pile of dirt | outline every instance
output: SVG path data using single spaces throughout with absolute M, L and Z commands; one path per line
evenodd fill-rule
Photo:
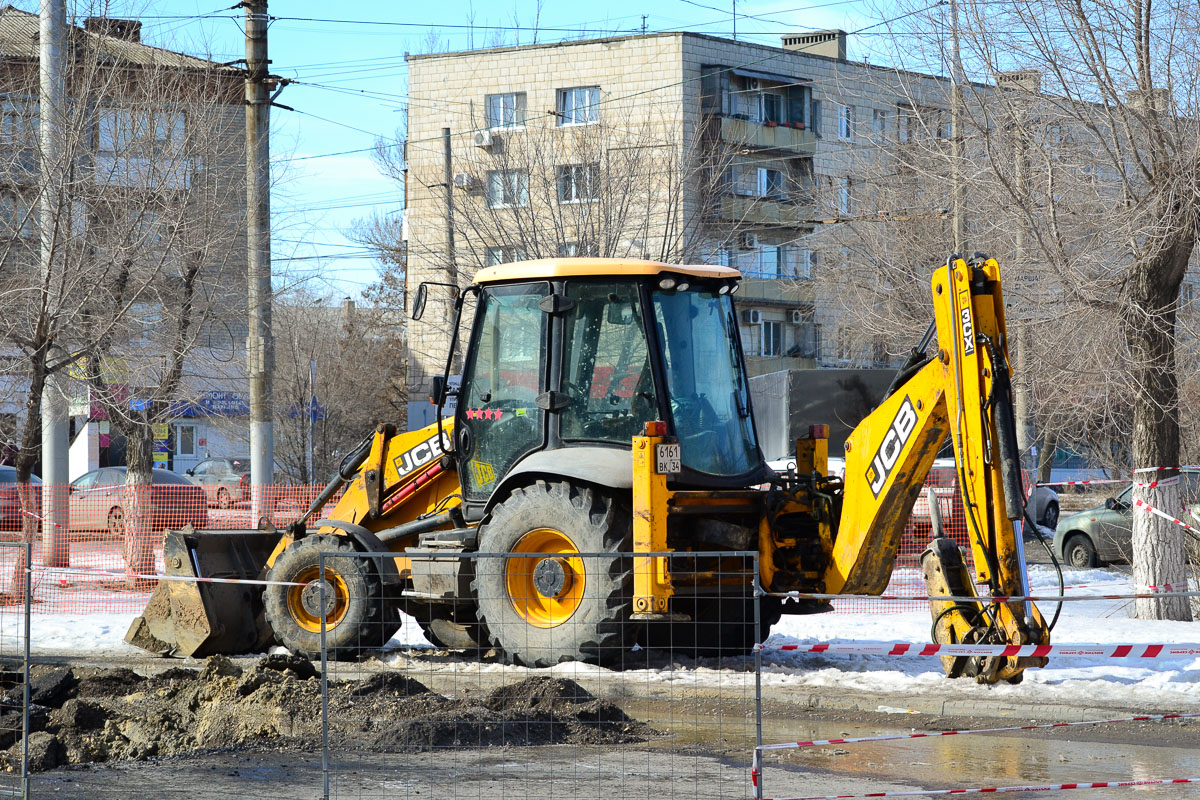
M 174 668 L 149 678 L 125 669 L 34 667 L 31 678 L 31 769 L 41 771 L 65 765 L 179 755 L 199 750 L 254 746 L 312 749 L 320 745 L 320 682 L 318 670 L 304 658 L 271 654 L 244 668 L 221 656 L 210 657 L 201 671 Z M 642 741 L 656 734 L 650 727 L 628 717 L 617 705 L 596 698 L 574 681 L 544 677 L 530 678 L 473 699 L 441 696 L 417 681 L 395 672 L 382 672 L 360 681 L 331 683 L 329 709 L 331 746 L 343 751 L 412 752 L 448 747 L 524 746 L 567 743 L 610 744 Z M 21 687 L 0 670 L 5 706 L 0 722 L 0 765 L 8 767 L 20 761 L 20 711 Z

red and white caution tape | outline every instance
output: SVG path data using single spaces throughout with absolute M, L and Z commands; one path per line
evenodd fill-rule
M 834 600 L 857 599 L 928 602 L 933 601 L 958 601 L 993 603 L 1030 602 L 1062 602 L 1108 600 L 1150 599 L 1168 596 L 1191 597 L 1200 597 L 1200 590 L 1175 589 L 1170 584 L 1162 586 L 1147 586 L 1143 592 L 1116 594 L 1070 595 L 990 596 L 885 595 L 842 595 L 826 593 L 780 592 L 766 593 L 766 596 L 794 599 L 823 599 Z
M 1053 784 L 980 788 L 932 789 L 905 791 L 875 792 L 858 794 L 824 795 L 792 798 L 786 800 L 846 800 L 852 798 L 899 797 L 916 797 L 991 793 L 1037 792 L 1083 789 L 1110 788 L 1200 783 L 1200 777 L 1188 777 L 1186 778 L 1173 778 Z
M 1042 483 L 1037 483 L 1036 486 L 1071 486 L 1113 484 L 1131 484 L 1131 478 L 1118 478 L 1116 479 L 1103 479 L 1072 481 L 1053 481 Z M 1153 488 L 1172 484 L 1180 481 L 1180 476 L 1171 476 L 1173 477 L 1147 482 L 1133 482 L 1134 487 Z
M 764 745 L 757 749 L 761 751 L 803 748 L 817 746 L 939 737 L 947 736 L 1004 732 L 1106 724 L 1195 718 L 1200 717 L 1200 713 L 1169 713 L 1171 714 L 1149 715 L 1099 720 L 1062 722 L 979 729 L 972 729 L 846 738 L 792 742 Z
M 233 584 L 267 586 L 307 586 L 307 583 L 250 579 L 220 578 L 208 577 L 176 576 L 161 574 L 134 574 L 119 570 L 111 570 L 76 568 L 48 568 L 43 571 L 64 574 L 76 574 L 162 581 L 170 581 Z
M 1147 503 L 1139 498 L 1135 498 L 1134 503 L 1135 507 L 1143 508 L 1155 515 L 1168 520 L 1199 536 L 1200 536 L 1200 530 Z
M 1200 465 L 1181 465 L 1183 466 L 1163 467 L 1149 467 L 1137 468 L 1132 471 L 1135 473 L 1158 472 L 1166 471 L 1190 469 L 1200 469 Z
M 841 655 L 869 655 L 899 657 L 982 656 L 1014 657 L 1092 657 L 1122 659 L 1183 658 L 1200 657 L 1200 643 L 1136 644 L 1001 645 L 917 643 L 870 641 L 803 644 L 755 645 L 760 650 Z

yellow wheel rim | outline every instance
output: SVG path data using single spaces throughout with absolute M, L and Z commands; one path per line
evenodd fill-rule
M 577 555 L 579 551 L 568 537 L 557 530 L 542 527 L 525 534 L 512 549 L 512 553 L 548 554 L 544 557 L 529 556 L 506 559 L 505 578 L 509 598 L 516 612 L 531 625 L 541 628 L 553 628 L 569 620 L 581 604 L 585 586 L 585 573 L 582 559 Z
M 301 628 L 310 632 L 319 633 L 321 629 L 321 621 L 319 613 L 319 594 L 310 597 L 311 604 L 316 613 L 305 604 L 305 592 L 314 593 L 320 591 L 316 585 L 308 586 L 319 579 L 319 567 L 314 565 L 303 570 L 291 580 L 298 585 L 289 586 L 287 593 L 287 604 L 290 615 Z M 335 627 L 346 615 L 349 604 L 349 592 L 344 579 L 336 572 L 327 566 L 325 572 L 325 579 L 332 589 L 332 608 L 326 618 L 326 630 Z M 327 594 L 326 602 L 330 599 Z

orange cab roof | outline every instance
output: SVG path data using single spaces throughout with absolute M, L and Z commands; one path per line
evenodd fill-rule
M 684 274 L 699 278 L 722 279 L 738 279 L 742 276 L 738 270 L 727 267 L 708 265 L 677 265 L 647 260 L 614 258 L 553 258 L 517 262 L 484 268 L 475 275 L 474 283 L 481 284 L 518 280 L 545 280 L 575 277 L 603 277 L 650 276 L 662 273 Z

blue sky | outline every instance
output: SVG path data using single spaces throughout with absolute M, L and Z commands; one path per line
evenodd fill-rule
M 278 100 L 296 111 L 273 110 L 272 147 L 277 183 L 272 197 L 276 272 L 306 273 L 312 290 L 355 296 L 373 279 L 377 264 L 346 234 L 356 219 L 401 209 L 400 188 L 379 173 L 368 150 L 379 136 L 392 137 L 402 121 L 408 92 L 404 52 L 427 52 L 431 34 L 437 35 L 440 50 L 483 46 L 498 34 L 508 43 L 532 41 L 538 4 L 532 0 L 445 0 L 427 4 L 374 1 L 353 3 L 306 0 L 271 0 L 270 53 L 273 73 L 302 82 L 286 88 Z M 638 32 L 645 23 L 646 31 L 687 30 L 732 36 L 732 4 L 718 0 L 611 0 L 598 6 L 546 0 L 540 10 L 538 41 Z M 245 56 L 240 12 L 217 0 L 146 0 L 130 6 L 115 0 L 108 13 L 143 19 L 143 41 L 228 62 Z M 783 33 L 838 27 L 852 31 L 882 20 L 888 13 L 887 0 L 783 0 L 779 2 L 738 2 L 737 37 L 776 45 Z M 851 58 L 869 56 L 870 39 L 850 38 Z M 36 0 L 20 0 L 19 7 L 37 13 Z

